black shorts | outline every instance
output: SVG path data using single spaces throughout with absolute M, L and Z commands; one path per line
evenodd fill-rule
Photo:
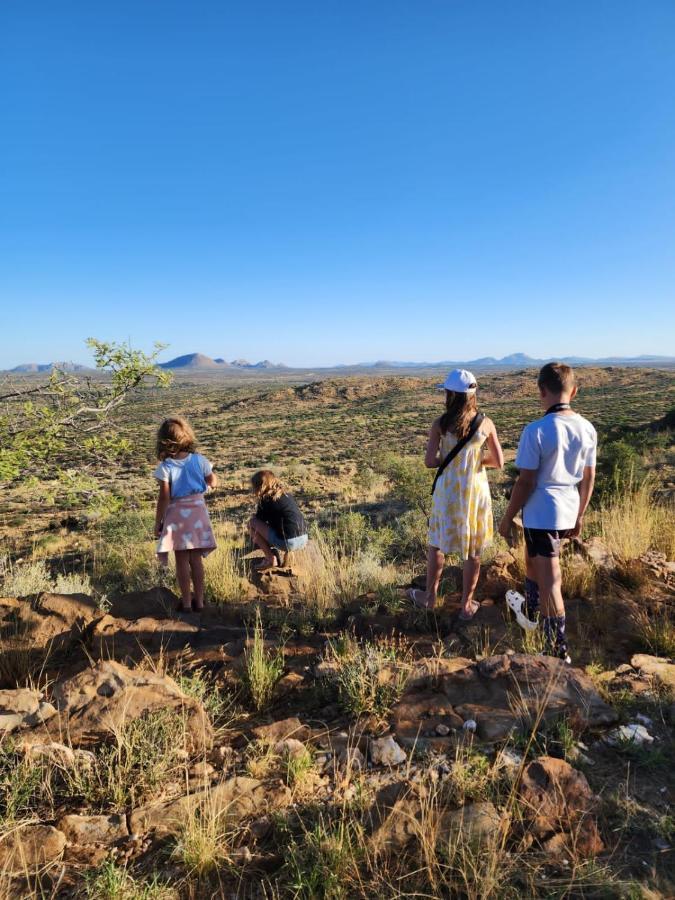
M 562 540 L 569 537 L 573 529 L 548 530 L 546 529 L 534 529 L 525 527 L 524 533 L 528 557 L 534 557 L 539 556 L 547 558 L 554 558 L 559 557 Z

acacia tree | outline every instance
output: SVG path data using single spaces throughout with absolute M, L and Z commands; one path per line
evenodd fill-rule
M 156 366 L 156 358 L 165 345 L 155 343 L 153 353 L 147 354 L 128 345 L 89 339 L 85 342 L 93 352 L 97 373 L 87 376 L 71 373 L 55 367 L 48 379 L 40 384 L 28 386 L 8 379 L 0 389 L 0 482 L 12 482 L 37 463 L 48 474 L 56 475 L 63 465 L 74 460 L 81 462 L 102 455 L 117 456 L 129 450 L 127 442 L 115 434 L 111 427 L 115 413 L 138 392 L 148 387 L 167 386 L 172 374 Z

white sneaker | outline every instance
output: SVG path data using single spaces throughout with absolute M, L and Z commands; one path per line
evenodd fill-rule
M 523 607 L 525 604 L 525 598 L 519 592 L 512 590 L 508 590 L 505 596 L 507 604 L 515 615 L 518 625 L 525 630 L 532 631 L 538 627 L 536 622 L 531 621 L 523 612 Z

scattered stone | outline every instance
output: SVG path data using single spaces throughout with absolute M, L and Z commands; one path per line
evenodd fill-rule
M 404 750 L 399 746 L 391 735 L 370 741 L 370 755 L 372 762 L 376 765 L 391 766 L 398 765 L 406 761 L 407 756 Z
M 43 700 L 43 696 L 40 692 L 24 688 L 0 690 L 0 733 L 9 734 L 24 728 L 32 728 L 47 721 L 55 715 L 56 711 L 51 704 Z
M 638 712 L 635 717 L 637 722 L 642 725 L 646 728 L 653 728 L 653 720 L 648 716 L 642 713 Z
M 519 796 L 526 828 L 543 844 L 556 835 L 563 835 L 546 847 L 551 852 L 573 847 L 577 853 L 584 857 L 595 856 L 603 850 L 604 846 L 599 834 L 595 812 L 597 800 L 593 794 L 584 775 L 563 760 L 544 756 L 528 764 L 524 771 L 519 789 Z
M 654 738 L 646 729 L 643 725 L 634 723 L 620 726 L 605 736 L 605 741 L 608 745 L 616 747 L 628 744 L 633 744 L 637 746 L 649 745 L 654 742 Z
M 93 752 L 72 748 L 59 742 L 53 741 L 48 743 L 41 743 L 29 744 L 24 747 L 24 753 L 34 759 L 40 759 L 62 768 L 73 768 L 79 765 L 85 768 L 91 767 L 96 762 Z
M 437 724 L 435 730 L 436 734 L 442 737 L 447 736 L 451 730 L 449 726 L 441 722 Z
M 214 766 L 205 761 L 199 761 L 190 768 L 188 773 L 191 778 L 200 779 L 209 779 L 215 772 Z
M 366 768 L 366 760 L 364 755 L 356 745 L 350 747 L 346 747 L 337 754 L 336 758 L 336 762 L 339 768 L 344 772 L 360 772 Z
M 66 845 L 66 836 L 51 825 L 35 824 L 21 826 L 8 832 L 0 838 L 0 871 L 4 874 L 23 874 L 33 872 L 39 867 L 45 866 L 59 859 L 63 852 Z
M 508 748 L 503 748 L 498 756 L 498 764 L 509 770 L 516 770 L 520 768 L 523 763 L 523 756 Z
M 631 665 L 635 668 L 652 677 L 657 681 L 675 690 L 675 664 L 664 658 L 643 654 L 636 654 L 631 659 Z
M 304 757 L 308 752 L 307 748 L 303 742 L 294 738 L 288 738 L 277 743 L 274 748 L 276 753 L 281 756 L 285 756 L 291 759 L 299 759 Z
M 634 670 L 632 666 L 626 663 L 625 663 L 618 666 L 615 670 L 615 675 L 626 675 L 630 674 L 634 672 Z
M 310 730 L 307 726 L 303 725 L 297 717 L 292 717 L 286 719 L 277 721 L 267 725 L 262 725 L 252 729 L 252 736 L 256 739 L 273 743 L 277 743 L 291 737 L 301 741 L 309 738 L 310 734 Z
M 111 843 L 129 835 L 125 817 L 118 815 L 65 815 L 59 820 L 57 827 L 65 836 L 68 842 L 72 844 Z

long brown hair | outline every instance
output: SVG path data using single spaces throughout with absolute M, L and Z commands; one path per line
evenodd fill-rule
M 260 470 L 253 475 L 251 479 L 251 484 L 255 495 L 260 499 L 269 499 L 276 500 L 284 494 L 284 488 L 281 482 L 271 470 Z
M 446 412 L 440 417 L 440 431 L 445 434 L 449 431 L 460 440 L 468 434 L 472 422 L 477 412 L 477 402 L 475 393 L 455 392 L 446 390 Z
M 181 452 L 193 453 L 196 448 L 196 437 L 189 423 L 183 417 L 172 417 L 164 420 L 158 429 L 156 441 L 156 454 L 158 459 L 163 461 L 168 457 L 172 457 Z

